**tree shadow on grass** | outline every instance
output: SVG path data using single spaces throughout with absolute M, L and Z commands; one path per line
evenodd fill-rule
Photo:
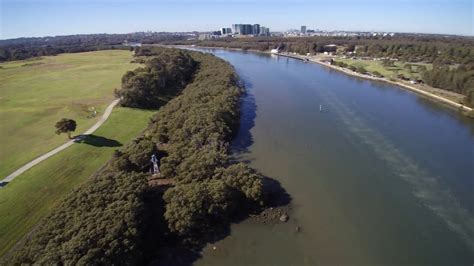
M 91 134 L 89 135 L 82 135 L 76 136 L 74 142 L 78 143 L 91 145 L 97 147 L 118 147 L 123 146 L 121 145 L 123 144 L 116 140 L 105 138 L 107 137 L 98 136 Z

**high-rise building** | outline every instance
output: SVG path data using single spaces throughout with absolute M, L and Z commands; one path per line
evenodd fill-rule
M 238 33 L 237 29 L 238 25 L 237 27 L 238 24 L 232 24 L 232 31 L 235 35 L 236 34 Z
M 269 29 L 265 27 L 261 27 L 260 24 L 232 24 L 232 29 L 228 28 L 227 29 L 226 33 L 228 34 L 233 33 L 231 34 L 246 35 L 250 35 L 259 36 L 257 35 L 269 36 Z
M 259 25 L 257 24 L 253 25 L 249 24 L 233 24 L 232 27 L 232 32 L 235 34 L 246 35 L 253 34 L 254 30 L 254 26 L 258 26 L 258 30 L 259 29 Z
M 306 34 L 306 26 L 301 26 L 301 34 Z
M 255 24 L 254 23 L 253 28 L 252 34 L 256 36 L 260 34 L 260 26 L 259 24 Z
M 221 28 L 220 31 L 221 31 L 221 35 L 225 35 L 228 34 L 227 29 L 225 28 Z
M 244 34 L 242 35 L 246 35 L 253 34 L 253 26 L 250 24 L 244 24 Z
M 258 35 L 265 36 L 270 36 L 270 29 L 267 27 L 262 26 L 260 29 L 260 34 Z

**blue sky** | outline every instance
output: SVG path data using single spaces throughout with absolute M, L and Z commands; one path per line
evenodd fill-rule
M 253 0 L 173 0 L 99 0 L 0 0 L 0 39 L 87 33 L 124 33 L 138 31 L 207 31 L 237 23 L 258 23 L 278 32 L 306 24 L 310 29 L 335 30 L 365 30 L 456 34 L 473 36 L 474 22 L 473 18 L 474 8 L 473 0 L 340 0 Z

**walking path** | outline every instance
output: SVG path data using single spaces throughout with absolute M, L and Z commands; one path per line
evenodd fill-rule
M 42 155 L 26 164 L 15 171 L 2 180 L 0 182 L 0 188 L 5 184 L 12 181 L 15 178 L 31 168 L 36 165 L 52 156 L 74 144 L 76 139 L 72 139 L 66 143 Z M 116 99 L 108 106 L 100 119 L 90 128 L 81 135 L 87 135 L 91 134 L 95 131 L 107 120 L 111 113 L 114 107 L 119 103 L 120 99 Z

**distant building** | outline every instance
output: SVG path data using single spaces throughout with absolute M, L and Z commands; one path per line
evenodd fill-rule
M 232 32 L 233 34 L 237 34 L 238 33 L 237 30 L 237 25 L 239 24 L 232 24 Z
M 221 28 L 220 32 L 221 30 L 221 35 L 225 35 L 228 34 L 227 29 L 225 28 Z
M 249 35 L 253 34 L 253 25 L 249 24 L 245 24 L 244 26 L 245 28 L 244 35 Z
M 256 36 L 260 34 L 260 25 L 258 24 L 254 24 L 253 27 L 252 34 Z
M 270 36 L 270 29 L 267 27 L 261 27 L 260 30 L 260 34 L 258 35 L 265 36 Z
M 211 34 L 200 34 L 198 38 L 200 40 L 206 40 L 211 39 Z
M 306 26 L 301 26 L 301 31 L 300 29 L 301 34 L 306 34 Z
M 261 28 L 259 24 L 233 24 L 231 30 L 233 34 L 246 35 L 259 35 L 261 31 Z
M 232 26 L 233 30 L 232 28 L 233 33 L 242 35 L 246 35 L 251 34 L 252 30 L 253 30 L 253 26 L 249 24 L 233 24 Z

